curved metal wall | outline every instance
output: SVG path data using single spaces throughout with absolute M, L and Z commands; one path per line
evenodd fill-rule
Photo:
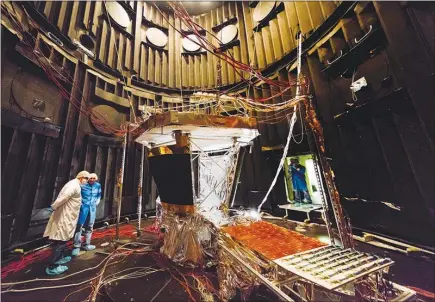
M 424 38 L 432 31 L 427 23 L 420 37 L 421 24 L 412 21 L 412 10 L 424 19 L 431 10 L 404 6 L 397 2 L 283 2 L 274 17 L 258 27 L 252 20 L 252 9 L 247 2 L 226 2 L 220 7 L 194 18 L 209 30 L 227 21 L 236 20 L 239 42 L 230 46 L 235 58 L 264 70 L 269 77 L 284 81 L 295 78 L 294 68 L 289 72 L 283 68 L 295 61 L 295 33 L 298 27 L 305 36 L 303 72 L 310 79 L 314 101 L 325 130 L 326 142 L 344 205 L 355 225 L 432 246 L 434 199 L 432 187 L 434 155 L 433 145 L 434 133 L 432 113 L 434 109 L 432 84 L 434 71 L 430 48 L 425 48 Z M 128 16 L 124 29 L 106 16 L 102 2 L 36 2 L 34 8 L 41 16 L 32 13 L 41 30 L 33 33 L 35 39 L 34 48 L 47 57 L 57 71 L 54 75 L 74 98 L 80 99 L 80 108 L 105 114 L 111 123 L 116 124 L 131 120 L 132 113 L 128 99 L 130 94 L 135 114 L 140 115 L 139 107 L 159 105 L 166 111 L 182 104 L 190 106 L 188 95 L 198 88 L 216 86 L 216 58 L 208 53 L 182 54 L 182 38 L 149 2 L 121 2 Z M 75 107 L 54 92 L 55 87 L 40 69 L 36 60 L 9 29 L 7 18 L 2 20 L 2 59 L 2 242 L 3 246 L 41 234 L 47 217 L 36 211 L 49 205 L 65 182 L 83 168 L 99 172 L 105 191 L 105 202 L 99 212 L 99 219 L 109 219 L 117 188 L 116 174 L 120 166 L 121 144 L 117 138 L 97 126 L 90 116 L 82 116 Z M 277 167 L 280 151 L 262 151 L 276 148 L 285 143 L 289 126 L 284 122 L 276 124 L 259 124 L 260 136 L 255 142 L 251 153 L 245 152 L 239 195 L 247 205 L 254 191 L 266 192 Z M 123 206 L 123 214 L 134 213 L 136 208 L 140 155 L 139 146 L 128 141 Z M 97 59 L 84 62 L 82 54 L 70 47 L 60 34 L 77 41 L 84 32 L 92 38 Z M 273 95 L 278 89 L 262 82 L 248 87 L 239 86 L 247 96 L 259 98 Z M 146 29 L 155 26 L 168 34 L 168 43 L 161 49 L 153 47 L 146 38 Z M 349 88 L 354 72 L 356 78 L 365 77 L 370 86 L 355 103 Z M 143 190 L 144 208 L 153 209 L 152 186 L 145 161 Z M 31 115 L 41 116 L 41 110 L 33 106 L 35 98 L 46 103 L 44 114 L 51 114 L 53 108 L 59 108 L 47 124 Z M 223 63 L 222 85 L 237 83 L 241 78 Z M 282 175 L 271 199 L 272 204 L 286 203 Z M 290 148 L 292 155 L 310 151 L 305 139 L 302 144 L 292 143 Z M 64 42 L 64 47 L 57 46 L 47 35 L 49 31 L 57 34 Z M 294 90 L 267 102 L 272 103 L 283 102 L 296 94 Z M 181 22 L 169 13 L 165 17 L 182 31 Z M 380 201 L 390 202 L 401 207 L 402 212 L 386 207 Z M 19 5 L 14 3 L 23 25 L 27 22 Z M 296 139 L 301 138 L 302 127 L 298 122 L 295 128 Z M 119 80 L 121 72 L 128 77 L 126 86 Z M 257 114 L 259 120 L 268 118 L 267 114 Z M 357 198 L 356 202 L 347 202 L 345 198 Z M 376 205 L 368 211 L 366 204 Z M 128 78 L 135 73 L 138 80 Z M 179 90 L 183 85 L 183 99 Z M 398 224 L 411 227 L 397 228 Z
M 201 52 L 193 54 L 184 51 L 182 45 L 183 36 L 176 30 L 186 32 L 186 26 L 174 14 L 159 10 L 150 2 L 140 2 L 128 1 L 122 2 L 117 9 L 122 10 L 130 17 L 123 25 L 127 27 L 119 26 L 106 8 L 104 2 L 62 2 L 42 1 L 35 3 L 35 8 L 71 40 L 80 40 L 81 34 L 89 34 L 95 42 L 96 59 L 111 68 L 127 75 L 137 74 L 140 80 L 156 86 L 176 88 L 210 88 L 216 86 L 217 58 L 209 53 Z M 299 29 L 307 36 L 320 26 L 331 14 L 338 5 L 333 2 L 306 1 L 296 2 L 277 2 L 276 7 L 269 19 L 261 22 L 255 22 L 253 18 L 254 7 L 250 7 L 247 1 L 241 2 L 223 2 L 222 6 L 200 16 L 194 16 L 193 20 L 207 30 L 206 38 L 219 47 L 218 41 L 212 37 L 211 33 L 217 34 L 216 28 L 229 21 L 238 27 L 237 43 L 229 47 L 235 59 L 247 64 L 251 64 L 261 70 L 272 64 L 296 47 L 295 36 Z M 154 26 L 165 32 L 168 38 L 168 44 L 159 50 L 146 40 L 146 30 Z M 222 61 L 222 86 L 241 82 L 241 77 L 226 63 Z

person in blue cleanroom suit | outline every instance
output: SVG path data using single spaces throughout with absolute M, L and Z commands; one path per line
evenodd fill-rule
M 295 191 L 295 199 L 296 203 L 302 203 L 303 199 L 305 199 L 307 204 L 308 203 L 312 203 L 310 196 L 308 191 L 307 184 L 305 177 L 305 167 L 299 164 L 299 160 L 297 158 L 293 158 L 289 161 L 291 161 L 290 168 L 292 179 L 293 190 Z
M 90 173 L 89 179 L 87 183 L 81 186 L 81 190 L 82 202 L 80 210 L 79 218 L 77 224 L 74 237 L 74 248 L 72 252 L 72 256 L 78 256 L 81 247 L 87 251 L 94 250 L 95 246 L 90 244 L 93 230 L 93 225 L 95 221 L 96 215 L 96 209 L 101 199 L 101 185 L 97 182 L 98 176 L 94 173 Z M 83 246 L 81 240 L 82 226 L 85 230 L 85 241 Z

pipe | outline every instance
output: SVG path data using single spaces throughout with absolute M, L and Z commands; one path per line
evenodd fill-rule
M 118 175 L 118 191 L 117 210 L 116 231 L 116 240 L 119 240 L 119 228 L 121 213 L 122 199 L 123 179 L 125 162 L 127 143 L 127 134 L 125 134 L 124 137 L 123 147 L 123 151 L 121 161 L 121 166 Z
M 296 94 L 296 98 L 300 96 L 300 79 L 301 71 L 302 59 L 301 61 L 302 53 L 302 34 L 300 31 L 299 35 L 297 53 L 297 79 Z M 296 104 L 294 108 L 296 111 Z
M 275 185 L 279 175 L 284 165 L 284 162 L 288 152 L 290 145 L 293 129 L 297 119 L 296 114 L 298 107 L 298 103 L 296 103 L 293 108 L 294 110 L 291 119 L 287 118 L 289 125 L 289 131 L 286 144 L 284 148 L 283 153 L 274 178 L 268 190 L 261 203 L 258 207 L 258 212 L 260 212 L 263 205 L 267 200 L 271 192 Z M 302 35 L 300 32 L 299 36 L 298 53 L 297 63 L 298 61 L 297 72 L 297 80 L 296 95 L 296 99 L 300 97 L 300 84 L 301 66 L 302 44 Z
M 230 206 L 231 194 L 233 190 L 235 184 L 234 183 L 236 180 L 236 176 L 240 151 L 240 147 L 238 143 L 237 142 L 237 137 L 233 137 L 232 140 L 233 140 L 233 144 L 231 148 L 230 154 L 233 153 L 231 156 L 232 156 L 233 160 L 230 164 L 229 168 L 227 172 L 227 176 L 226 176 L 228 180 L 227 185 L 227 192 L 225 198 L 225 203 L 229 208 Z
M 235 184 L 232 190 L 233 195 L 232 198 L 231 207 L 233 207 L 235 202 L 235 198 L 237 193 L 237 190 L 241 172 L 242 170 L 243 162 L 246 150 L 240 148 L 239 151 L 241 156 L 238 160 L 236 171 L 235 180 Z
M 192 201 L 195 206 L 198 198 L 197 190 L 196 192 L 195 185 L 196 181 L 195 180 L 195 172 L 194 167 L 195 169 L 194 162 L 194 161 L 192 149 L 192 138 L 189 132 L 186 134 L 188 141 L 189 150 L 190 156 L 191 174 L 192 184 Z M 198 179 L 199 177 L 199 170 L 198 172 Z M 199 155 L 198 157 L 197 156 L 199 162 Z M 198 186 L 198 190 L 199 192 L 199 188 Z
M 141 145 L 141 155 L 139 171 L 138 193 L 138 202 L 137 209 L 138 221 L 137 232 L 137 236 L 138 238 L 141 234 L 141 223 L 142 213 L 143 185 L 142 187 L 143 181 L 143 169 L 145 156 L 143 155 L 145 154 L 144 145 Z

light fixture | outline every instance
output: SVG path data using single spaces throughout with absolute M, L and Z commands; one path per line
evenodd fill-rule
M 262 220 L 261 219 L 260 214 L 257 210 L 253 209 L 252 209 L 248 211 L 247 210 L 246 215 L 249 217 L 255 220 L 256 221 Z

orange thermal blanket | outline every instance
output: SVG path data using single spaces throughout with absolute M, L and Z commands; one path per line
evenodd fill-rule
M 221 228 L 236 240 L 252 250 L 254 250 L 271 260 L 298 253 L 320 247 L 325 245 L 325 244 L 316 239 L 305 236 L 297 232 L 289 230 L 267 222 L 261 221 L 246 225 L 240 225 L 225 227 Z

